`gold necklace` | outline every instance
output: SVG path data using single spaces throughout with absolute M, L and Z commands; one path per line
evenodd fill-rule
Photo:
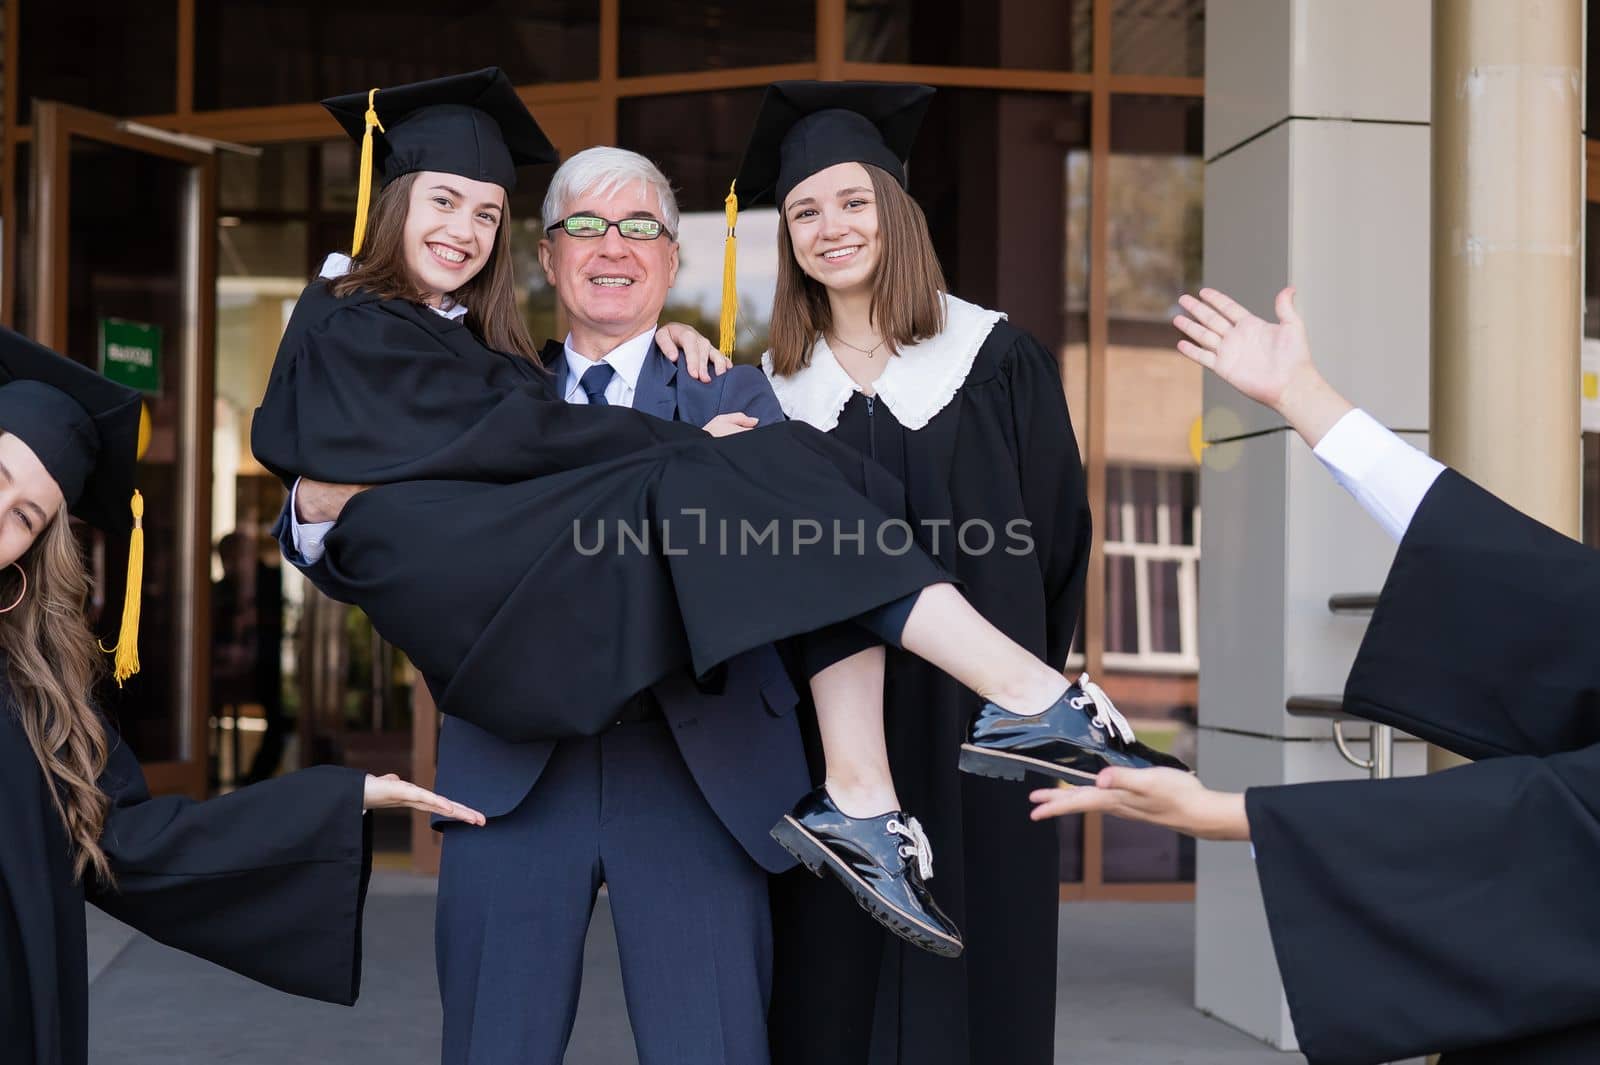
M 853 344 L 836 334 L 834 339 L 849 348 L 858 352 L 870 359 L 874 358 L 879 349 L 883 347 L 884 342 L 881 338 L 871 349 L 863 349 Z

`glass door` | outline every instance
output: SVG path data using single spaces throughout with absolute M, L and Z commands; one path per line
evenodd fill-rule
M 209 686 L 209 550 L 205 538 L 209 513 L 212 405 L 214 160 L 203 141 L 161 136 L 111 117 L 56 103 L 35 102 L 28 223 L 34 282 L 25 326 L 41 343 L 144 391 L 149 433 L 136 478 L 145 501 L 145 556 L 140 648 L 142 671 L 120 688 L 107 682 L 100 705 L 140 757 L 153 790 L 203 796 L 206 785 L 205 711 Z M 81 528 L 96 586 L 90 616 L 107 645 L 115 640 L 125 584 L 126 543 Z

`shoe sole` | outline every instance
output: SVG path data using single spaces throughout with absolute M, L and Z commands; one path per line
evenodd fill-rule
M 962 744 L 958 768 L 965 773 L 1004 780 L 1021 781 L 1030 772 L 1074 785 L 1085 786 L 1094 784 L 1097 775 L 1061 766 L 1051 762 L 1023 755 L 992 750 L 969 744 Z
M 826 846 L 791 816 L 787 815 L 770 831 L 773 839 L 820 879 L 827 870 L 838 879 L 866 912 L 887 929 L 916 946 L 942 957 L 959 957 L 964 949 L 961 942 L 892 906 L 876 893 L 850 868 L 838 860 Z

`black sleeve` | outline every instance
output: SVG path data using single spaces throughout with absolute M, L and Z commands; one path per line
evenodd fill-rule
M 362 806 L 364 773 L 338 767 L 316 767 L 248 787 L 204 803 L 177 796 L 150 798 L 139 766 L 125 744 L 112 735 L 113 752 L 101 785 L 114 801 L 100 840 L 116 877 L 113 887 L 89 885 L 88 900 L 154 939 L 281 990 L 334 1003 L 352 1004 L 359 993 L 362 909 L 370 870 L 370 840 Z
M 1059 362 L 1030 335 L 1021 334 L 1005 366 L 1009 374 L 1023 503 L 1041 568 L 1046 598 L 1046 661 L 1059 669 L 1065 664 L 1080 614 L 1092 537 L 1092 519 L 1087 503 L 1084 471 L 1063 390 Z
M 1445 470 L 1426 495 L 1402 541 L 1346 687 L 1345 702 L 1351 713 L 1392 725 L 1473 759 L 1512 754 L 1546 755 L 1600 744 L 1600 637 L 1595 626 L 1600 595 L 1600 555 L 1534 521 L 1453 471 Z
M 1299 1041 L 1311 1062 L 1352 1065 L 1497 1043 L 1600 1023 L 1600 913 L 1588 888 L 1600 874 L 1600 746 L 1541 759 L 1518 755 L 1493 759 L 1426 777 L 1291 785 L 1248 790 L 1245 803 L 1274 947 Z
M 658 444 L 704 437 L 700 429 L 615 406 L 574 406 L 551 399 L 545 383 L 494 384 L 486 379 L 494 364 L 467 358 L 401 313 L 380 302 L 342 307 L 312 325 L 290 330 L 277 355 L 266 392 L 252 424 L 252 449 L 259 460 L 288 485 L 297 475 L 341 484 L 385 484 L 424 479 L 507 483 L 596 464 Z M 484 359 L 498 357 L 477 346 Z

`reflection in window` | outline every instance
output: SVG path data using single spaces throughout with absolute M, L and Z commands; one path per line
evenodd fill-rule
M 1063 354 L 1082 347 L 1086 337 L 1086 301 L 1073 298 L 1075 289 L 1087 292 L 1085 273 L 1073 274 L 1074 263 L 1087 263 L 1088 169 L 1072 162 L 1089 148 L 1088 97 L 1075 94 L 1016 93 L 942 88 L 934 97 L 909 163 L 909 188 L 928 218 L 932 239 L 952 291 L 964 299 L 1007 312 L 1011 321 L 1037 336 L 1044 345 Z
M 259 156 L 226 151 L 217 153 L 218 189 L 218 207 L 221 212 L 278 210 L 285 211 L 304 211 L 308 206 L 308 170 L 313 144 L 278 144 L 260 150 Z
M 1088 72 L 1091 64 L 1092 1 L 1086 0 L 846 0 L 846 59 L 864 62 Z
M 721 303 L 723 244 L 726 227 L 723 202 L 740 163 L 764 90 L 756 88 L 622 100 L 618 112 L 618 144 L 652 158 L 675 187 L 681 212 L 678 278 L 667 299 L 663 320 L 688 323 L 713 340 L 717 337 Z M 762 207 L 740 212 L 738 227 L 738 286 L 739 310 L 735 357 L 740 362 L 755 362 L 767 347 L 768 327 L 776 281 L 777 209 Z M 696 129 L 694 138 L 682 137 L 681 130 Z
M 1197 610 L 1200 517 L 1197 492 L 1198 476 L 1194 468 L 1158 469 L 1113 465 L 1107 469 L 1107 505 L 1101 520 L 1105 528 L 1106 603 L 1104 664 L 1108 688 L 1134 725 L 1141 740 L 1195 765 L 1195 673 L 1198 669 Z M 1151 882 L 1188 882 L 1194 879 L 1194 842 L 1169 830 L 1108 818 L 1103 828 L 1103 876 L 1106 883 Z
M 1205 0 L 1113 0 L 1112 19 L 1112 71 L 1117 74 L 1200 77 L 1204 74 Z
M 738 0 L 621 0 L 620 73 L 624 76 L 697 71 L 804 62 L 815 59 L 815 3 L 754 3 Z
M 511 250 L 518 305 L 534 344 L 542 346 L 547 340 L 562 340 L 565 335 L 564 324 L 559 319 L 554 291 L 548 284 L 538 257 L 539 242 L 545 237 L 542 204 L 555 170 L 555 165 L 524 168 L 519 174 L 518 189 L 510 196 L 507 213 L 509 246 Z
M 1203 197 L 1199 99 L 1120 95 L 1113 100 L 1107 189 L 1105 277 L 1096 280 L 1104 287 L 1109 316 L 1106 361 L 1106 443 L 1108 470 L 1106 668 L 1165 674 L 1166 694 L 1148 696 L 1153 707 L 1191 702 L 1198 663 L 1195 630 L 1199 529 L 1197 478 L 1189 436 L 1201 413 L 1203 383 L 1200 368 L 1176 355 L 1171 321 L 1179 293 L 1197 286 L 1201 268 Z

